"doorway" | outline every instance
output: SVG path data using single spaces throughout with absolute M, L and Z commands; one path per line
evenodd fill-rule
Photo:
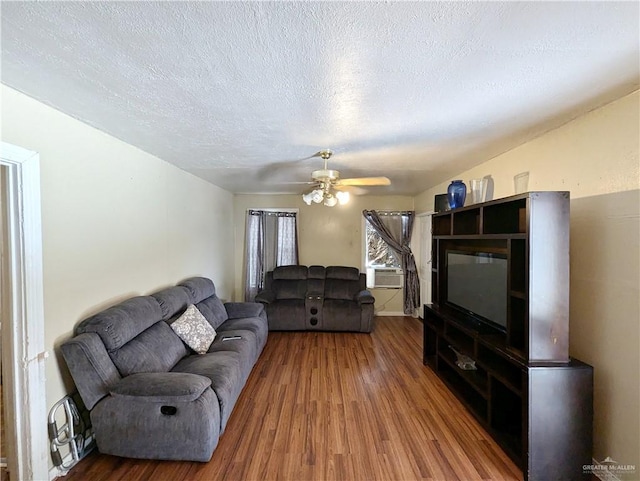
M 2 321 L 0 325 L 2 348 L 1 362 L 3 407 L 6 414 L 7 466 L 11 480 L 28 479 L 48 479 L 48 447 L 46 425 L 47 418 L 44 367 L 44 361 L 48 354 L 44 350 L 44 323 L 42 257 L 42 238 L 40 190 L 39 154 L 2 141 L 0 153 L 0 165 L 2 169 L 2 215 L 5 220 L 2 241 L 3 246 L 1 304 Z
M 5 166 L 0 165 L 0 346 L 2 346 L 2 327 L 7 317 L 5 307 L 7 304 L 8 295 L 6 285 L 8 277 L 7 268 L 8 266 L 6 254 L 7 236 L 7 210 L 5 207 L 7 204 L 6 194 L 7 190 L 6 170 Z M 7 451 L 9 447 L 6 426 L 6 416 L 5 409 L 6 403 L 4 399 L 6 388 L 3 391 L 2 358 L 0 354 L 0 481 L 10 481 L 7 466 L 8 455 Z
M 413 250 L 416 255 L 417 268 L 420 285 L 420 294 L 419 317 L 423 317 L 422 305 L 431 303 L 431 295 L 432 275 L 431 271 L 432 265 L 432 212 L 429 212 L 416 215 L 417 225 L 417 229 L 414 229 L 414 237 L 412 241 Z

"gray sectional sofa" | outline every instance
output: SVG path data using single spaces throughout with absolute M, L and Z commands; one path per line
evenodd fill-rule
M 265 305 L 270 330 L 311 330 L 334 331 L 371 332 L 373 325 L 375 299 L 366 288 L 366 276 L 355 267 L 337 266 L 317 266 L 291 265 L 277 267 L 266 275 L 264 289 L 256 296 L 255 300 Z
M 191 278 L 177 286 L 165 289 L 152 295 L 132 298 L 82 321 L 77 327 L 75 336 L 62 344 L 61 349 L 84 404 L 89 410 L 99 452 L 117 456 L 152 459 L 209 461 L 242 389 L 267 340 L 268 330 L 266 314 L 260 303 L 222 303 L 216 295 L 213 282 L 205 278 Z M 193 305 L 201 315 L 199 328 L 212 326 L 218 334 L 204 354 L 195 353 L 178 335 L 171 324 L 185 317 L 184 312 Z

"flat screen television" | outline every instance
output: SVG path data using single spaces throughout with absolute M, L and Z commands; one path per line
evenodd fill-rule
M 475 319 L 502 330 L 506 330 L 507 316 L 507 256 L 502 254 L 476 251 L 446 250 L 446 273 L 447 291 L 446 302 L 453 307 L 458 309 Z

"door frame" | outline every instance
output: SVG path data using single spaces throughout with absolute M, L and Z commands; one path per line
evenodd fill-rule
M 8 301 L 3 306 L 3 313 L 7 313 L 9 321 L 2 324 L 3 380 L 10 387 L 6 391 L 6 419 L 13 424 L 6 428 L 12 448 L 7 459 L 12 479 L 49 479 L 46 396 L 44 363 L 49 354 L 44 348 L 44 320 L 41 207 L 39 154 L 2 141 L 0 153 L 0 164 L 6 167 L 6 182 L 7 236 L 6 256 L 7 268 L 2 270 L 6 277 Z
M 418 263 L 417 267 L 421 290 L 420 295 L 419 316 L 422 319 L 423 313 L 422 305 L 432 303 L 431 297 L 432 281 L 431 275 L 432 261 L 432 217 L 435 211 L 426 211 L 416 215 L 418 236 L 417 242 L 419 243 L 418 250 Z M 414 236 L 417 234 L 414 230 Z

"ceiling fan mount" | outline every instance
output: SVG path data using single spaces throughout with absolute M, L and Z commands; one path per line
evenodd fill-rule
M 328 161 L 333 153 L 330 149 L 327 149 L 319 151 L 316 155 L 320 157 L 324 160 L 324 169 L 316 170 L 312 172 L 311 176 L 314 181 L 323 183 L 328 184 L 339 179 L 339 171 L 333 170 L 327 168 Z

